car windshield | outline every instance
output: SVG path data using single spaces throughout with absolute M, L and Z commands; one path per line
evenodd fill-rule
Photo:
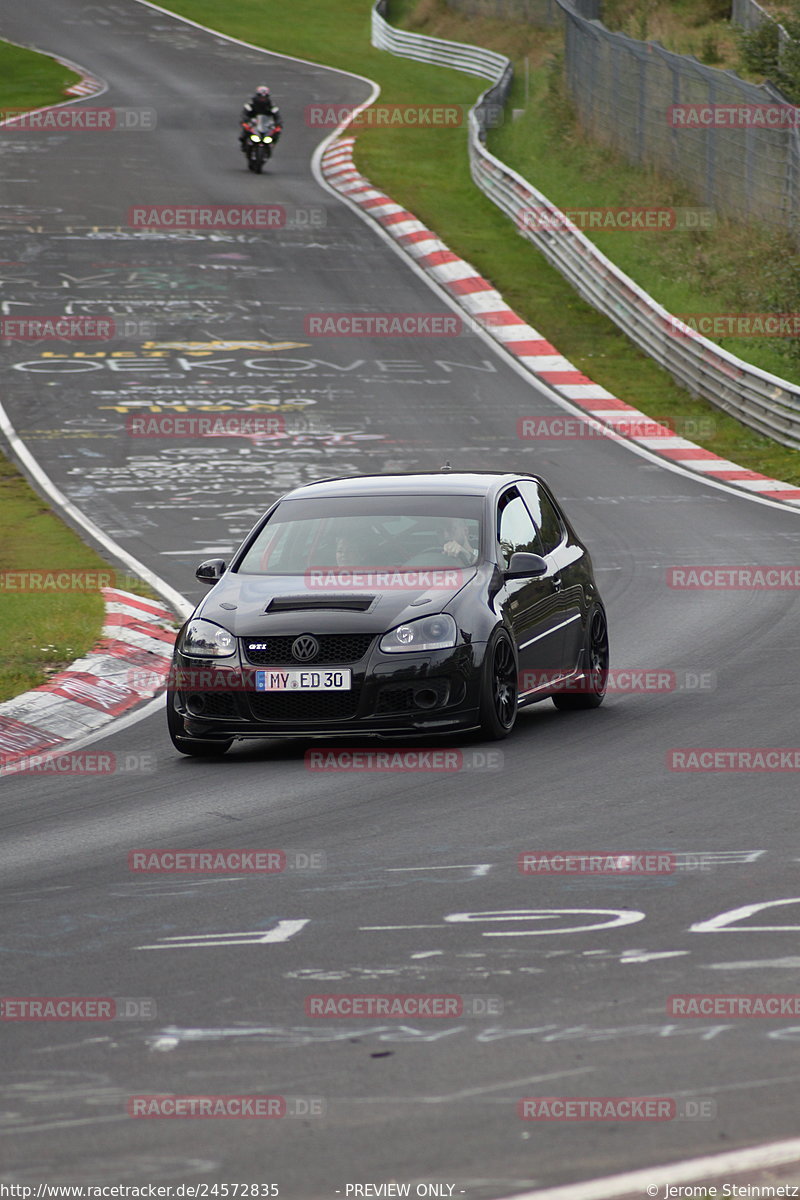
M 480 520 L 482 501 L 480 496 L 370 496 L 283 500 L 251 544 L 237 569 L 241 573 L 265 575 L 303 574 L 311 569 L 326 568 L 342 570 L 351 568 L 466 567 L 475 564 L 480 554 Z

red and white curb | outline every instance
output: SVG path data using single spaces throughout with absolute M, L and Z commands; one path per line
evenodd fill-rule
M 65 95 L 82 99 L 100 94 L 108 90 L 108 86 L 104 81 L 89 74 L 86 69 L 70 60 L 56 55 L 52 55 L 55 61 L 73 71 L 82 77 L 74 83 L 64 89 Z M 61 107 L 57 105 L 51 107 Z
M 800 505 L 800 487 L 765 476 L 725 459 L 680 436 L 615 396 L 580 372 L 543 337 L 508 306 L 499 292 L 467 262 L 453 253 L 442 240 L 411 213 L 374 186 L 358 172 L 352 160 L 355 137 L 340 137 L 331 142 L 321 156 L 321 170 L 328 184 L 357 205 L 383 228 L 428 276 L 445 289 L 474 322 L 513 355 L 532 374 L 596 422 L 657 455 L 685 469 L 795 507 Z M 637 429 L 645 431 L 640 436 L 629 431 Z
M 114 718 L 151 698 L 165 686 L 176 634 L 174 614 L 160 603 L 111 588 L 102 590 L 106 612 L 101 641 L 86 655 L 39 687 L 0 704 L 0 768 L 19 766 L 23 760 L 65 747 L 68 742 L 93 732 Z
M 83 98 L 99 94 L 105 90 L 105 88 L 102 82 L 90 76 L 85 76 L 74 84 L 65 89 L 65 94 L 69 96 L 75 96 Z

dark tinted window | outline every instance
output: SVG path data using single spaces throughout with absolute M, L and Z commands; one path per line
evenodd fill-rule
M 542 549 L 538 553 L 550 553 L 563 539 L 566 532 L 558 515 L 552 503 L 542 488 L 533 481 L 520 481 L 518 487 L 526 502 L 540 535 Z
M 498 540 L 500 544 L 502 566 L 508 567 L 512 553 L 519 552 L 540 553 L 536 530 L 530 516 L 520 495 L 514 490 L 503 495 L 498 506 Z
M 475 496 L 373 496 L 283 500 L 249 546 L 237 570 L 249 574 L 302 574 L 311 569 L 361 567 L 466 567 L 474 564 L 479 557 L 482 498 Z

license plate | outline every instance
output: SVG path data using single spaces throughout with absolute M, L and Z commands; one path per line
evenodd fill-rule
M 269 692 L 298 691 L 310 692 L 323 691 L 340 691 L 351 690 L 351 669 L 317 670 L 257 670 L 255 683 L 257 691 Z

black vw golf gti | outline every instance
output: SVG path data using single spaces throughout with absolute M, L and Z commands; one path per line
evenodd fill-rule
M 608 641 L 605 611 L 595 583 L 590 556 L 544 482 L 533 475 L 454 473 L 383 475 L 324 480 L 291 491 L 268 510 L 227 565 L 220 559 L 202 563 L 196 576 L 213 588 L 178 634 L 167 699 L 168 728 L 175 747 L 186 755 L 222 755 L 236 738 L 366 734 L 385 736 L 440 733 L 477 728 L 490 740 L 510 734 L 519 707 L 551 697 L 559 709 L 592 708 L 603 702 L 608 666 Z

